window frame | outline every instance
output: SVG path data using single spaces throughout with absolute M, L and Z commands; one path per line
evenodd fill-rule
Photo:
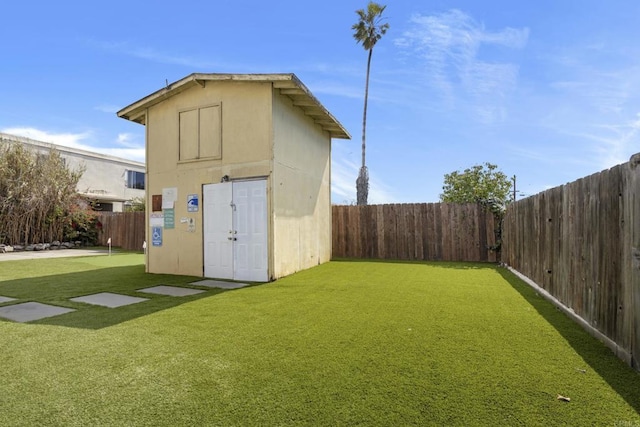
M 146 173 L 141 171 L 133 170 L 127 170 L 126 188 L 137 190 L 146 190 Z M 139 178 L 138 174 L 142 175 L 142 180 L 136 179 Z M 132 173 L 134 178 L 132 181 Z
M 223 134 L 222 115 L 222 102 L 215 102 L 215 103 L 180 109 L 177 113 L 178 140 L 177 149 L 178 163 L 186 163 L 202 161 L 218 160 L 222 159 L 223 144 L 222 139 Z M 201 157 L 202 149 L 201 150 L 202 138 L 200 134 L 202 129 L 201 120 L 201 111 L 209 108 L 213 108 L 217 108 L 218 129 L 213 128 L 217 134 L 218 147 L 215 154 L 211 156 Z M 182 146 L 181 119 L 181 114 L 191 112 L 196 110 L 197 128 L 196 134 L 197 140 L 197 155 L 193 158 L 181 158 Z

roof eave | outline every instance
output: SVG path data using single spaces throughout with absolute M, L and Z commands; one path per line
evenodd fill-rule
M 338 120 L 327 110 L 298 78 L 293 73 L 285 74 L 216 74 L 192 73 L 182 79 L 170 84 L 163 88 L 118 111 L 118 117 L 145 125 L 146 117 L 145 113 L 148 108 L 161 102 L 183 91 L 196 85 L 204 87 L 206 81 L 214 81 L 271 82 L 274 88 L 280 89 L 281 94 L 289 97 L 296 106 L 302 109 L 304 113 L 312 118 L 321 128 L 329 133 L 332 138 L 351 139 L 350 135 Z
M 196 74 L 194 73 L 182 79 L 170 84 L 167 84 L 166 87 L 159 90 L 145 97 L 122 109 L 117 112 L 118 117 L 139 123 L 144 125 L 146 118 L 145 113 L 146 109 L 163 101 L 197 84 Z
M 280 94 L 289 97 L 292 101 L 294 106 L 302 109 L 304 114 L 312 118 L 321 128 L 329 133 L 332 138 L 343 139 L 351 139 L 350 135 L 340 122 L 329 112 L 311 92 L 293 73 L 289 80 L 275 81 L 273 84 L 275 88 L 280 90 Z

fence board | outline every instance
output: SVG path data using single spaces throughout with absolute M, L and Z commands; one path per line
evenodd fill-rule
M 425 259 L 424 249 L 423 244 L 424 244 L 423 231 L 424 216 L 420 204 L 413 204 L 413 218 L 414 220 L 413 225 L 414 235 L 413 233 L 414 245 L 414 259 Z
M 444 244 L 444 239 L 442 221 L 442 212 L 440 204 L 432 204 L 431 209 L 433 213 L 433 218 L 434 238 L 433 243 L 434 249 L 433 256 L 429 259 L 436 260 L 446 260 L 443 250 Z
M 378 241 L 377 246 L 378 250 L 375 258 L 384 258 L 385 254 L 384 247 L 384 214 L 383 205 L 374 205 L 376 213 L 375 217 L 371 219 L 375 221 L 377 232 L 377 237 L 376 235 Z

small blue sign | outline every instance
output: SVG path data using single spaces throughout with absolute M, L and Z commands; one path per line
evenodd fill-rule
M 189 194 L 187 198 L 187 211 L 190 212 L 198 212 L 199 206 L 199 202 L 198 195 L 196 194 Z
M 163 241 L 162 232 L 163 232 L 162 227 L 158 227 L 154 226 L 153 228 L 152 226 L 152 245 L 155 246 L 162 246 L 162 239 Z

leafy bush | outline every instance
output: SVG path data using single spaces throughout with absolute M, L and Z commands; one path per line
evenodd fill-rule
M 64 218 L 64 232 L 63 239 L 69 241 L 81 241 L 83 245 L 96 245 L 98 238 L 98 213 L 94 211 L 90 202 L 81 196 L 77 196 L 73 204 L 71 204 Z
M 76 186 L 84 170 L 71 170 L 66 167 L 64 160 L 56 150 L 40 151 L 31 150 L 19 143 L 10 142 L 0 138 L 0 233 L 8 243 L 37 243 L 63 239 L 68 216 L 77 197 Z

